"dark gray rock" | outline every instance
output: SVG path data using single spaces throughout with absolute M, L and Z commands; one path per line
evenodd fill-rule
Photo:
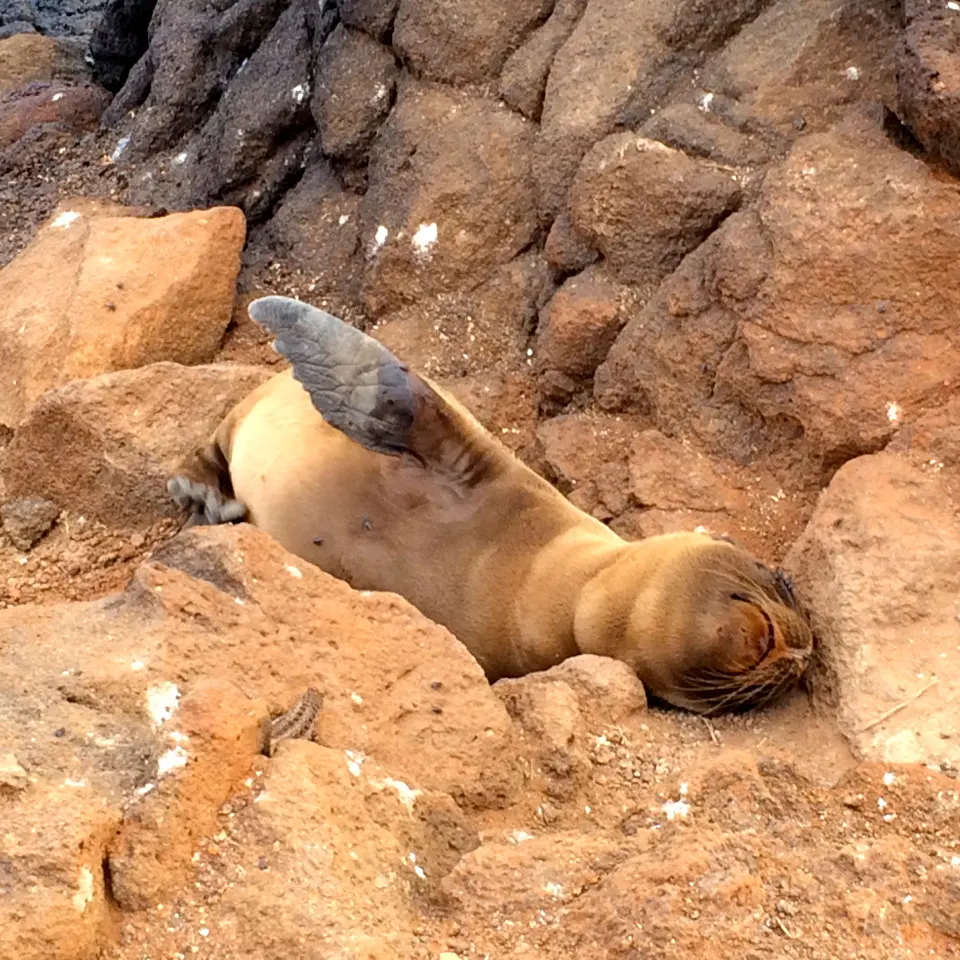
M 130 110 L 139 110 L 128 132 L 131 138 L 124 158 L 131 160 L 143 159 L 174 145 L 187 133 L 200 127 L 216 108 L 221 98 L 244 64 L 271 32 L 281 13 L 289 5 L 283 0 L 239 0 L 222 13 L 205 0 L 166 0 L 155 12 L 150 25 L 148 50 L 134 68 L 104 119 L 105 126 L 117 125 Z
M 108 89 L 115 92 L 123 86 L 131 69 L 146 52 L 148 47 L 148 30 L 157 0 L 109 0 L 93 33 L 90 43 L 90 53 L 93 60 L 93 73 L 96 80 Z
M 400 0 L 339 0 L 339 12 L 342 22 L 348 26 L 361 29 L 377 39 L 385 40 L 390 33 Z
M 270 209 L 281 191 L 300 175 L 307 147 L 314 135 L 310 112 L 312 45 L 305 8 L 294 3 L 281 14 L 273 29 L 234 77 L 201 134 L 197 156 L 185 189 L 186 196 L 196 203 L 216 201 L 240 205 L 250 219 L 257 219 Z
M 357 159 L 367 150 L 394 101 L 399 70 L 391 50 L 363 32 L 339 25 L 326 41 L 321 52 L 316 88 L 311 104 L 323 151 L 327 156 Z

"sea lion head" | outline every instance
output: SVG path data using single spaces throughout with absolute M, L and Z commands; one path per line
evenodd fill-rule
M 642 561 L 648 569 L 653 547 L 656 566 L 654 590 L 642 590 L 633 602 L 625 627 L 625 646 L 635 654 L 629 657 L 650 696 L 704 715 L 764 704 L 794 684 L 807 667 L 815 645 L 812 630 L 796 599 L 790 579 L 784 572 L 768 567 L 740 545 L 727 539 L 698 534 L 680 534 L 647 540 L 636 545 L 649 551 Z

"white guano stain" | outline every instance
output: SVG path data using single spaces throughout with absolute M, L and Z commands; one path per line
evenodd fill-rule
M 176 685 L 168 681 L 161 681 L 148 687 L 145 694 L 146 710 L 155 726 L 159 726 L 171 717 L 176 710 L 180 696 L 180 692 Z
M 92 871 L 85 866 L 80 868 L 78 883 L 78 889 L 71 899 L 74 907 L 78 913 L 84 913 L 89 903 L 93 900 L 94 892 L 94 879 Z
M 77 220 L 81 217 L 81 214 L 75 211 L 64 211 L 56 217 L 52 224 L 53 228 L 67 229 Z
M 186 765 L 188 758 L 186 751 L 181 746 L 176 746 L 163 753 L 159 758 L 157 764 L 157 776 L 161 777 L 176 769 L 182 768 Z
M 432 223 L 421 223 L 411 239 L 417 256 L 423 258 L 428 258 L 431 254 L 432 247 L 436 244 L 438 237 L 438 225 L 434 222 Z

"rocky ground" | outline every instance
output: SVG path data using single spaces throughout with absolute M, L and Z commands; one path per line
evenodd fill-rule
M 115 0 L 69 3 L 0 3 L 0 746 L 0 956 L 71 958 L 665 958 L 900 958 L 960 956 L 960 211 L 960 7 L 936 0 L 739 0 L 722 5 L 660 0 L 325 0 Z M 494 433 L 582 507 L 630 538 L 699 526 L 733 535 L 791 572 L 818 634 L 819 656 L 803 687 L 765 710 L 709 720 L 651 706 L 624 666 L 589 656 L 492 689 L 457 640 L 395 596 L 358 593 L 301 563 L 249 527 L 181 532 L 162 481 L 237 399 L 278 368 L 278 358 L 244 306 L 266 291 L 300 296 L 359 324 L 461 396 Z M 270 744 L 266 724 L 312 686 L 325 698 L 311 737 Z

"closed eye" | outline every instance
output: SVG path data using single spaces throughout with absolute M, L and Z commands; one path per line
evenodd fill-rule
M 748 598 L 740 594 L 732 594 L 731 599 L 744 603 L 750 604 L 758 610 L 763 618 L 766 625 L 765 645 L 762 653 L 757 663 L 762 662 L 773 650 L 775 646 L 775 628 L 772 620 L 765 610 L 760 606 L 754 603 Z

